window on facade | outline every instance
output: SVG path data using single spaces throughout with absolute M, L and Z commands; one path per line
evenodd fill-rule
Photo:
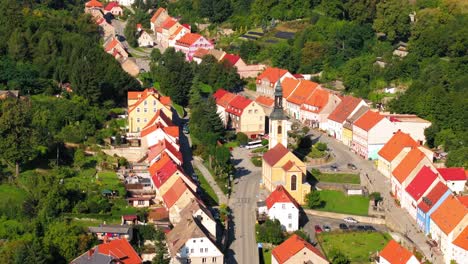
M 145 201 L 139 200 L 138 203 L 138 205 L 144 205 Z
M 203 248 L 200 248 L 200 253 L 203 253 Z
M 280 134 L 282 133 L 282 126 L 280 125 L 278 125 L 277 129 L 277 133 Z
M 212 263 L 216 263 L 217 258 L 215 257 L 212 258 Z
M 292 214 L 290 212 L 288 215 L 288 219 L 292 219 Z
M 248 110 L 248 113 L 251 114 L 252 112 L 252 110 Z
M 194 254 L 194 249 L 193 248 L 190 250 L 192 254 L 193 252 Z
M 144 105 L 146 106 L 147 105 L 147 101 L 144 101 Z
M 156 112 L 158 110 L 155 108 L 153 108 L 153 112 Z
M 140 121 L 140 118 L 137 118 L 137 123 L 141 122 Z
M 144 112 L 146 113 L 147 112 L 147 108 L 144 108 Z
M 186 254 L 190 253 L 189 252 L 189 248 L 186 249 Z
M 146 123 L 147 122 L 147 118 L 144 118 L 144 122 Z
M 137 108 L 137 112 L 140 112 L 140 108 Z
M 157 101 L 155 100 L 153 100 L 153 105 L 156 105 L 157 103 Z
M 288 224 L 288 228 L 292 228 L 292 224 L 290 224 L 292 223 Z
M 206 263 L 206 258 L 202 258 L 202 263 Z
M 297 177 L 296 175 L 292 175 L 291 180 L 291 190 L 294 191 L 297 189 Z
M 193 240 L 193 243 L 196 243 L 196 240 Z
M 258 112 L 257 108 L 255 111 L 254 109 L 254 113 L 258 113 Z
M 286 205 L 284 204 L 282 204 L 282 209 L 286 209 Z
M 205 253 L 209 252 L 208 251 L 208 248 L 205 248 Z

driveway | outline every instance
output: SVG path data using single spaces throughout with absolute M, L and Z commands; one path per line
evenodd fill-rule
M 234 181 L 233 192 L 230 199 L 229 204 L 233 214 L 233 223 L 230 231 L 231 237 L 231 242 L 227 256 L 227 263 L 234 264 L 255 264 L 259 262 L 258 250 L 255 235 L 256 214 L 255 213 L 258 196 L 259 184 L 261 177 L 261 168 L 253 165 L 248 158 L 250 152 L 242 148 L 234 148 L 232 152 L 233 162 L 236 167 L 236 172 L 234 176 Z

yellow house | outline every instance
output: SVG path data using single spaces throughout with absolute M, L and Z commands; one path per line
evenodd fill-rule
M 236 132 L 242 132 L 253 138 L 257 137 L 258 134 L 264 134 L 265 130 L 265 112 L 262 106 L 258 104 L 258 103 L 240 95 L 237 95 L 229 102 L 225 109 L 227 113 L 227 121 L 228 125 L 236 130 Z
M 149 88 L 142 91 L 128 91 L 128 121 L 129 133 L 138 133 L 142 131 L 152 119 L 159 109 L 168 117 L 172 120 L 171 101 L 169 97 L 160 95 L 157 90 L 153 88 Z
M 347 119 L 343 125 L 342 136 L 342 140 L 343 144 L 351 148 L 351 144 L 353 140 L 353 123 L 369 110 L 369 107 L 365 106 L 361 106 L 351 117 Z
M 278 144 L 263 155 L 262 172 L 263 185 L 267 190 L 272 191 L 279 185 L 283 185 L 288 192 L 301 204 L 305 204 L 305 196 L 310 192 L 311 188 L 310 184 L 306 182 L 306 165 L 290 151 L 280 143 Z

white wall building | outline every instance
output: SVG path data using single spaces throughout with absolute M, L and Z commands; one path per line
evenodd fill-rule
M 265 201 L 266 205 L 268 209 L 268 215 L 270 219 L 277 219 L 281 224 L 283 229 L 289 232 L 295 231 L 299 229 L 299 205 L 295 200 L 287 191 L 282 185 L 278 185 L 276 189 L 271 193 Z

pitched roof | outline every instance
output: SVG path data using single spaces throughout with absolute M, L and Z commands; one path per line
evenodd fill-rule
M 202 48 L 198 48 L 195 52 L 193 56 L 193 57 L 202 58 L 206 55 L 207 55 L 209 50 L 207 49 Z
M 114 1 L 113 2 L 109 2 L 104 9 L 104 10 L 109 11 L 110 11 L 115 7 L 120 7 L 118 3 L 119 2 Z
M 162 168 L 153 175 L 152 174 L 152 178 L 154 185 L 158 188 L 160 188 L 176 171 L 177 173 L 178 168 L 176 164 L 175 163 L 171 161 L 172 162 L 167 162 Z
M 244 109 L 253 102 L 252 100 L 240 95 L 238 95 L 232 99 L 229 103 L 227 109 L 226 107 L 226 111 L 232 114 L 240 116 L 241 115 L 242 115 Z
M 299 85 L 300 81 L 292 78 L 286 78 L 282 81 L 281 85 L 283 89 L 283 97 L 285 98 L 289 97 L 294 90 Z
M 418 201 L 421 197 L 428 189 L 437 178 L 438 175 L 431 170 L 428 166 L 423 166 L 410 184 L 406 187 L 406 191 L 414 200 Z
M 121 43 L 115 38 L 112 38 L 112 41 L 108 42 L 105 47 L 105 51 L 108 52 L 112 50 L 114 48 L 119 44 Z
M 327 104 L 329 100 L 329 98 L 331 94 L 327 91 L 318 87 L 318 88 L 314 90 L 310 96 L 305 100 L 304 104 L 305 104 L 319 108 L 317 110 L 312 112 L 314 112 L 319 113 Z
M 172 17 L 168 17 L 162 24 L 161 27 L 164 29 L 169 29 L 173 27 L 177 22 L 177 20 L 176 19 Z
M 275 203 L 293 203 L 296 208 L 298 209 L 300 208 L 297 202 L 288 192 L 282 185 L 278 185 L 274 191 L 269 195 L 265 201 L 266 205 L 269 210 Z
M 468 250 L 468 226 L 466 226 L 460 234 L 455 239 L 453 242 L 453 244 L 465 250 Z
M 368 131 L 374 127 L 377 124 L 384 118 L 384 116 L 377 112 L 376 112 L 369 110 L 364 114 L 357 120 L 355 121 L 353 125 L 358 127 L 366 131 Z
M 353 123 L 363 115 L 369 110 L 369 107 L 367 106 L 361 106 L 353 115 L 346 119 L 346 121 L 343 126 L 345 128 L 352 130 L 353 128 Z
M 263 156 L 263 160 L 268 164 L 271 166 L 273 166 L 290 151 L 284 146 L 280 143 L 277 144 L 277 145 L 266 152 Z
M 179 177 L 169 190 L 163 195 L 163 199 L 165 203 L 167 208 L 171 208 L 188 189 L 186 185 L 182 179 L 180 178 Z
M 195 33 L 187 33 L 178 40 L 176 42 L 177 45 L 186 46 L 190 46 L 194 44 L 197 40 L 203 37 L 199 34 Z
M 431 216 L 431 220 L 447 235 L 455 228 L 466 215 L 468 213 L 468 209 L 455 197 L 451 194 L 434 212 Z
M 415 148 L 419 146 L 419 145 L 409 134 L 399 131 L 397 131 L 392 137 L 382 148 L 378 153 L 379 156 L 390 162 L 406 147 L 411 147 Z
M 233 66 L 239 61 L 240 57 L 240 56 L 234 54 L 230 54 L 228 53 L 224 55 L 223 60 L 227 61 Z
M 350 115 L 356 108 L 358 106 L 362 99 L 351 96 L 344 96 L 341 102 L 335 109 L 328 117 L 328 119 L 334 121 L 338 123 L 343 123 Z
M 158 221 L 165 220 L 169 221 L 169 211 L 164 207 L 157 207 L 159 208 L 151 209 L 148 214 L 148 219 L 154 220 Z
M 395 241 L 391 240 L 385 247 L 380 253 L 379 255 L 385 259 L 391 264 L 406 264 L 413 255 L 410 251 L 399 244 Z
M 115 263 L 130 264 L 139 264 L 143 262 L 137 253 L 126 239 L 114 239 L 114 240 L 98 245 L 71 262 L 71 263 L 76 264 L 88 264 Z
M 437 170 L 446 181 L 454 181 L 467 180 L 467 176 L 465 171 L 464 168 L 438 168 Z
M 225 94 L 217 100 L 216 99 L 216 104 L 221 106 L 225 108 L 227 108 L 227 107 L 229 104 L 236 96 L 235 94 L 229 92 Z
M 148 127 L 156 124 L 156 122 L 159 124 L 163 125 L 163 127 L 168 126 L 174 126 L 171 119 L 160 109 L 153 115 L 153 117 L 152 118 L 144 128 L 144 129 Z M 158 122 L 156 121 L 159 119 L 160 119 Z M 160 122 L 163 121 L 162 123 Z
M 413 170 L 425 157 L 424 153 L 422 152 L 417 148 L 412 148 L 409 152 L 403 159 L 398 166 L 394 169 L 392 173 L 395 178 L 401 183 L 406 179 Z
M 272 254 L 278 262 L 280 264 L 284 263 L 303 249 L 306 248 L 314 254 L 323 259 L 326 260 L 326 259 L 319 250 L 303 239 L 294 233 L 293 235 L 281 244 L 272 250 Z
M 448 188 L 443 182 L 439 182 L 427 195 L 423 197 L 423 199 L 419 202 L 418 207 L 421 210 L 425 213 L 429 211 L 442 197 L 446 192 L 447 192 Z
M 270 82 L 270 84 L 273 84 L 277 82 L 281 77 L 287 73 L 288 73 L 288 70 L 277 68 L 271 67 L 267 67 L 257 78 L 257 82 L 261 81 L 263 79 L 268 79 Z
M 226 54 L 227 53 L 222 50 L 214 49 L 210 49 L 209 51 L 208 49 L 208 54 L 213 56 L 218 61 L 222 60 Z
M 459 196 L 457 197 L 460 202 L 466 207 L 468 208 L 468 195 L 463 195 L 465 196 Z
M 169 38 L 171 40 L 175 38 L 181 31 L 185 29 L 183 26 L 181 26 L 177 28 L 174 32 Z
M 179 127 L 175 126 L 167 126 L 169 127 L 164 127 L 162 128 L 165 133 L 173 137 L 178 138 L 179 136 Z
M 96 0 L 93 0 L 89 1 L 85 3 L 85 7 L 90 7 L 88 8 L 95 7 L 101 7 L 102 9 L 103 5 L 103 4 Z
M 255 99 L 255 100 L 258 104 L 269 107 L 273 107 L 274 103 L 274 99 L 271 98 L 266 96 L 260 96 Z
M 156 89 L 152 88 L 148 88 L 141 92 L 138 93 L 134 92 L 130 92 L 129 91 L 128 96 L 130 100 L 137 100 L 135 99 L 139 100 L 133 104 L 128 106 L 129 108 L 128 112 L 131 112 L 135 110 L 139 104 L 140 104 L 148 98 L 146 97 L 152 96 L 156 99 L 162 104 L 166 106 L 170 106 L 171 105 L 171 101 L 170 97 L 164 96 L 161 95 Z
M 160 159 L 152 164 L 149 168 L 148 170 L 149 170 L 151 176 L 156 174 L 167 162 L 171 162 L 172 161 L 170 157 L 165 153 L 162 153 Z
M 146 160 L 151 161 L 165 151 L 166 151 L 173 156 L 180 162 L 178 163 L 182 162 L 182 155 L 180 151 L 169 142 L 165 139 L 163 139 L 148 148 L 148 156 Z
M 226 94 L 229 93 L 229 92 L 223 89 L 218 89 L 212 96 L 214 97 L 215 101 L 217 101 L 221 98 Z
M 318 86 L 318 83 L 313 82 L 306 80 L 301 80 L 299 84 L 295 90 L 285 99 L 289 102 L 299 105 L 303 104 L 306 100 Z
M 151 19 L 151 23 L 152 22 L 154 23 L 161 14 L 162 13 L 167 10 L 164 10 L 166 9 L 160 7 L 154 14 Z

